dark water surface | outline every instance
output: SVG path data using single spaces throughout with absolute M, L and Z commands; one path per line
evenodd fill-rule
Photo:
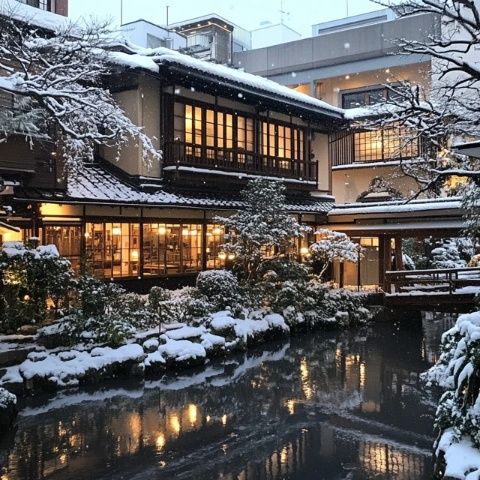
M 17 431 L 0 442 L 0 480 L 34 480 L 47 478 L 62 480 L 142 479 L 246 480 L 431 479 L 432 427 L 435 403 L 423 389 L 419 376 L 436 358 L 441 333 L 450 325 L 452 319 L 436 318 L 402 323 L 390 321 L 347 332 L 309 334 L 240 356 L 211 363 L 203 370 L 136 384 L 126 380 L 99 390 L 68 391 L 52 397 L 25 401 L 21 407 Z

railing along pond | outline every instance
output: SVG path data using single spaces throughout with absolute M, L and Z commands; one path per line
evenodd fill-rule
M 385 274 L 385 293 L 392 294 L 407 293 L 416 291 L 426 294 L 434 292 L 444 292 L 449 294 L 453 294 L 459 289 L 471 286 L 476 286 L 480 287 L 480 267 L 472 267 L 470 268 L 440 269 L 416 270 L 388 271 Z

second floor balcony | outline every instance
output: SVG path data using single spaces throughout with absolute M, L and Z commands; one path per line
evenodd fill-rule
M 342 167 L 361 164 L 382 163 L 415 159 L 426 154 L 433 154 L 431 143 L 420 136 L 416 136 L 403 127 L 388 127 L 383 129 L 373 130 L 341 131 L 330 136 L 329 145 L 329 153 L 332 167 Z
M 174 115 L 166 136 L 167 140 L 164 145 L 164 170 L 197 169 L 206 171 L 269 176 L 315 185 L 317 180 L 317 159 L 313 159 L 312 150 L 313 134 L 309 134 L 308 127 L 299 121 L 279 120 L 266 115 L 260 116 L 253 113 L 240 112 L 226 108 L 177 99 L 174 105 Z
M 317 161 L 305 161 L 260 154 L 243 150 L 194 145 L 179 141 L 166 143 L 164 151 L 164 169 L 170 170 L 183 167 L 229 173 L 244 173 L 256 175 L 269 176 L 302 181 L 315 184 L 317 180 Z

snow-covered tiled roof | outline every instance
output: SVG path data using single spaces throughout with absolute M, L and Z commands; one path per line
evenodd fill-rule
M 123 180 L 113 173 L 98 165 L 85 165 L 68 179 L 67 193 L 50 191 L 17 191 L 18 198 L 36 199 L 48 202 L 97 203 L 119 204 L 137 206 L 197 208 L 214 209 L 237 209 L 242 208 L 243 204 L 239 197 L 233 194 L 232 195 L 208 193 L 183 193 L 169 192 L 160 188 L 156 190 L 145 191 Z M 288 201 L 288 209 L 293 213 L 304 213 L 325 214 L 333 207 L 333 203 L 327 199 L 317 198 L 303 195 L 299 198 L 294 197 Z
M 335 205 L 335 207 L 329 211 L 329 216 L 366 214 L 381 213 L 401 213 L 416 212 L 438 210 L 460 210 L 462 201 L 460 197 L 445 197 L 447 198 L 423 199 L 413 200 L 408 202 L 404 200 L 402 201 L 395 201 L 364 203 L 354 203 L 339 205 Z
M 69 20 L 66 17 L 47 11 L 27 5 L 16 0 L 0 0 L 0 15 L 5 16 L 10 16 L 16 20 L 49 30 L 55 31 L 67 25 Z
M 152 49 L 144 48 L 125 42 L 129 53 L 118 51 L 112 51 L 110 55 L 114 62 L 132 68 L 139 68 L 158 73 L 161 65 L 177 65 L 199 73 L 210 75 L 228 82 L 233 85 L 250 87 L 260 91 L 302 104 L 306 107 L 313 108 L 339 118 L 343 118 L 345 110 L 333 106 L 323 101 L 297 91 L 260 76 L 229 67 L 205 61 L 162 47 Z

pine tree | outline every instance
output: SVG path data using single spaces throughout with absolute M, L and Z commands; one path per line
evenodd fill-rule
M 245 276 L 250 281 L 256 278 L 260 267 L 264 261 L 286 254 L 293 245 L 295 239 L 302 236 L 302 227 L 288 212 L 286 204 L 286 188 L 282 183 L 262 178 L 258 178 L 250 181 L 242 192 L 242 198 L 245 208 L 228 218 L 220 218 L 216 220 L 224 224 L 228 231 L 224 248 L 227 254 L 234 257 L 234 264 Z

